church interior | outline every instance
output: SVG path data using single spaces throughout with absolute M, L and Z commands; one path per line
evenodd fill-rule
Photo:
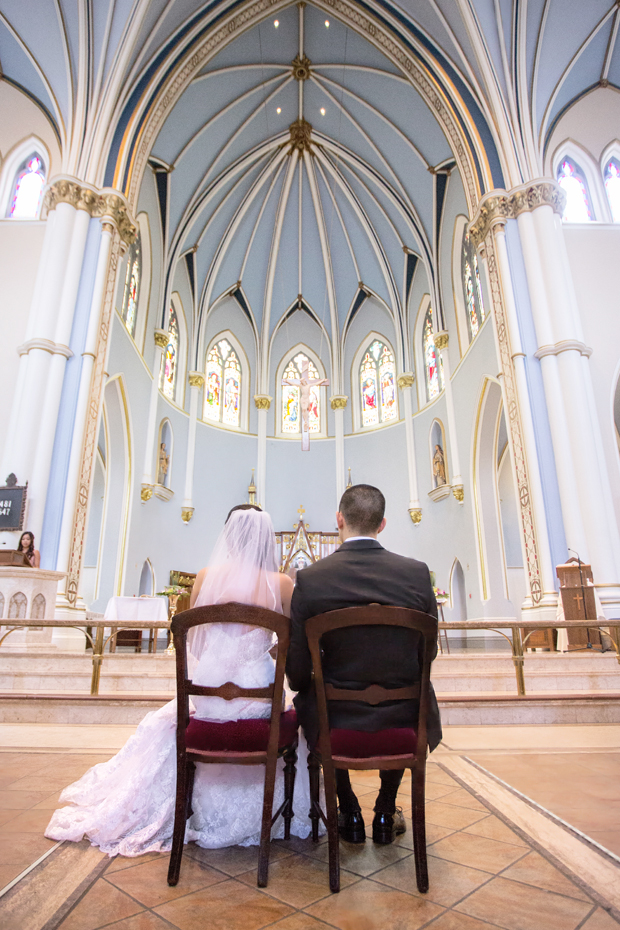
M 419 930 L 612 930 L 620 925 L 620 5 L 614 0 L 45 0 L 0 0 L 0 307 L 4 352 L 0 383 L 0 924 L 8 930 L 262 930 Z M 329 892 L 326 840 L 273 840 L 268 886 L 256 888 L 256 846 L 207 850 L 188 843 L 180 884 L 166 885 L 167 853 L 109 858 L 90 842 L 54 842 L 43 834 L 63 788 L 120 749 L 144 716 L 175 697 L 175 659 L 167 628 L 205 565 L 231 507 L 255 502 L 272 516 L 279 569 L 292 576 L 338 548 L 337 506 L 346 487 L 364 482 L 386 495 L 385 548 L 428 563 L 439 606 L 439 652 L 431 670 L 445 737 L 427 762 L 426 815 L 430 889 L 417 891 L 407 780 L 398 793 L 409 829 L 388 846 L 341 844 L 342 891 Z M 371 811 L 379 773 L 358 771 L 353 779 L 363 810 Z M 30 533 L 37 561 L 20 551 L 23 532 Z

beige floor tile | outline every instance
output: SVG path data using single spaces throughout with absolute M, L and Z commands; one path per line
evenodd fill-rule
M 298 912 L 272 925 L 273 930 L 326 930 L 327 925 L 322 921 L 320 921 L 303 912 Z
M 144 911 L 136 915 L 111 924 L 108 930 L 170 930 L 170 924 L 158 916 L 149 911 Z
M 398 861 L 411 855 L 411 850 L 395 844 L 383 845 L 376 844 L 371 841 L 361 844 L 353 844 L 341 842 L 339 849 L 341 868 L 358 875 L 366 877 Z M 323 844 L 310 851 L 308 855 L 321 861 L 327 863 L 329 853 L 328 844 Z
M 459 783 L 447 773 L 437 766 L 432 767 L 427 765 L 427 781 L 435 784 L 439 784 L 456 788 L 460 787 Z
M 168 860 L 170 854 L 164 853 L 147 853 L 138 857 L 124 857 L 119 855 L 110 858 L 110 862 L 105 871 L 106 878 L 115 872 L 141 864 L 159 858 L 164 857 Z
M 329 871 L 325 863 L 304 856 L 294 855 L 281 860 L 270 865 L 268 885 L 265 891 L 271 896 L 296 908 L 303 908 L 330 894 L 329 885 Z M 341 889 L 358 881 L 358 876 L 344 870 L 341 863 Z M 256 886 L 256 869 L 238 876 L 239 880 L 250 886 Z
M 544 858 L 536 852 L 533 851 L 517 862 L 502 873 L 503 878 L 526 883 L 545 890 L 554 892 L 583 901 L 592 903 L 590 898 L 574 883 L 570 881 L 567 877 Z
M 54 790 L 60 791 L 70 783 L 71 779 L 59 778 L 51 774 L 47 775 L 34 774 L 10 779 L 1 784 L 0 787 L 24 791 L 45 791 L 49 794 Z
M 428 851 L 432 855 L 473 868 L 496 874 L 524 856 L 526 850 L 522 847 L 514 846 L 491 839 L 463 833 L 456 833 L 432 845 Z
M 426 800 L 429 801 L 436 800 L 443 798 L 457 790 L 463 790 L 455 788 L 455 784 L 449 785 L 427 780 L 425 788 Z M 410 798 L 410 787 L 407 788 L 407 793 Z M 400 798 L 402 789 L 398 794 L 398 798 Z
M 65 805 L 60 800 L 60 791 L 57 790 L 42 801 L 33 806 L 32 810 L 40 810 L 53 811 Z
M 620 924 L 616 921 L 605 911 L 601 908 L 597 908 L 597 909 L 582 926 L 580 930 L 618 930 Z
M 528 844 L 519 837 L 517 833 L 512 830 L 498 818 L 494 814 L 487 817 L 463 829 L 463 832 L 486 837 L 515 845 L 528 846 Z
M 59 926 L 58 930 L 93 930 L 122 919 L 136 914 L 143 910 L 142 906 L 120 891 L 103 879 L 99 879 Z
M 350 770 L 350 776 L 351 784 L 354 786 L 359 785 L 361 786 L 379 789 L 380 785 L 380 776 L 378 771 L 374 770 L 364 771 L 366 770 Z
M 588 829 L 588 834 L 591 838 L 604 847 L 619 856 L 620 856 L 620 831 L 601 831 Z
M 574 930 L 591 910 L 590 904 L 547 892 L 515 882 L 509 881 L 500 877 L 493 880 L 482 887 L 456 906 L 455 910 L 488 921 L 508 930 Z
M 455 832 L 456 828 L 442 826 L 426 821 L 426 837 L 428 846 L 450 835 Z M 413 841 L 412 824 L 410 816 L 405 814 L 406 833 L 395 837 L 391 846 L 412 851 L 414 847 Z M 372 821 L 368 820 L 366 824 L 366 830 L 367 842 L 372 840 Z
M 429 889 L 424 898 L 444 907 L 450 907 L 490 879 L 490 873 L 467 867 L 428 855 Z M 419 895 L 417 888 L 414 855 L 393 865 L 374 875 L 372 879 L 413 895 Z
M 20 811 L 12 809 L 14 810 L 0 810 L 0 832 L 2 832 L 2 828 L 10 821 L 20 815 Z
M 232 877 L 239 875 L 257 867 L 258 857 L 258 846 L 244 847 L 237 846 L 209 850 L 200 848 L 194 843 L 185 845 L 184 856 L 189 856 L 206 865 L 216 869 Z M 283 848 L 274 842 L 270 849 L 270 864 L 293 854 L 293 850 Z
M 463 788 L 458 788 L 442 797 L 442 802 L 464 808 L 481 811 L 488 813 L 488 808 L 474 797 L 470 792 Z
M 27 810 L 46 800 L 49 796 L 49 792 L 36 792 L 13 790 L 0 790 L 0 810 L 7 810 L 11 809 L 18 810 Z
M 435 921 L 429 925 L 429 930 L 496 930 L 498 924 L 491 924 L 485 921 L 481 921 L 456 911 L 451 910 L 445 912 Z
M 11 812 L 17 816 L 14 816 L 0 827 L 0 834 L 30 833 L 43 834 L 49 822 L 50 818 L 50 812 L 43 810 L 28 810 L 20 812 Z
M 0 834 L 0 867 L 11 866 L 19 866 L 17 874 L 36 860 L 55 844 L 55 841 L 48 839 L 41 834 L 21 833 L 23 834 Z
M 233 879 L 167 903 L 157 908 L 157 913 L 181 930 L 223 930 L 257 930 L 293 913 L 293 909 L 256 889 L 245 885 Z
M 431 801 L 426 806 L 426 822 L 456 830 L 460 830 L 480 820 L 487 815 L 486 811 L 469 810 L 465 808 L 460 808 L 453 805 L 444 804 L 442 801 Z
M 107 881 L 129 894 L 144 905 L 151 908 L 168 901 L 187 895 L 225 880 L 226 876 L 222 873 L 203 864 L 190 857 L 183 857 L 179 881 L 176 886 L 168 886 L 167 879 L 169 856 L 162 856 L 145 863 L 106 875 Z
M 354 885 L 313 905 L 306 909 L 308 913 L 342 930 L 417 930 L 442 912 L 442 908 L 420 897 L 414 897 L 403 892 L 389 889 L 385 886 L 368 879 L 364 879 Z

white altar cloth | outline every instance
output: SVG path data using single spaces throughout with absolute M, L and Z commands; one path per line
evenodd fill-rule
M 149 622 L 166 624 L 168 618 L 167 599 L 161 596 L 153 597 L 137 597 L 115 596 L 110 599 L 105 610 L 104 619 L 108 626 L 127 626 L 134 622 Z

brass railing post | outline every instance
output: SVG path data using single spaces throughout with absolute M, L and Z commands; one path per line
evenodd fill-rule
M 92 662 L 93 666 L 91 684 L 91 695 L 97 695 L 99 692 L 99 686 L 101 670 L 101 665 L 103 661 L 104 635 L 104 626 L 97 626 L 96 635 L 94 643 Z
M 517 689 L 519 696 L 525 696 L 524 659 L 523 648 L 521 638 L 521 632 L 519 628 L 515 626 L 512 630 L 512 655 L 517 681 Z

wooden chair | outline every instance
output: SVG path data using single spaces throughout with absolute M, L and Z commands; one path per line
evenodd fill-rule
M 298 728 L 296 711 L 283 712 L 284 671 L 289 642 L 289 620 L 281 614 L 262 608 L 234 603 L 192 608 L 176 615 L 171 625 L 176 656 L 177 704 L 177 782 L 175 821 L 168 877 L 168 885 L 178 884 L 187 819 L 193 811 L 191 806 L 195 767 L 195 763 L 226 763 L 238 765 L 265 765 L 265 777 L 257 885 L 263 887 L 267 886 L 271 829 L 279 815 L 283 815 L 286 840 L 290 837 Z M 186 646 L 188 631 L 196 626 L 210 623 L 245 624 L 273 631 L 278 639 L 274 684 L 260 688 L 243 688 L 229 682 L 219 687 L 199 686 L 188 679 Z M 189 695 L 213 696 L 229 700 L 237 698 L 271 698 L 271 717 L 214 723 L 189 717 Z M 285 762 L 284 780 L 285 794 L 283 805 L 273 815 L 273 802 L 277 761 L 282 755 Z
M 429 701 L 430 665 L 436 650 L 438 627 L 436 618 L 414 610 L 376 605 L 332 611 L 306 620 L 306 631 L 313 664 L 319 724 L 318 747 L 313 747 L 309 764 L 313 840 L 318 841 L 318 820 L 324 821 L 328 833 L 330 890 L 338 893 L 340 885 L 339 845 L 335 769 L 373 770 L 412 769 L 412 817 L 417 886 L 421 894 L 429 890 L 426 850 L 425 811 L 425 771 L 427 751 L 427 716 Z M 420 651 L 421 679 L 409 687 L 388 690 L 375 682 L 362 690 L 341 689 L 323 681 L 321 639 L 327 632 L 361 626 L 402 627 L 421 633 L 422 641 Z M 373 705 L 386 701 L 419 699 L 419 712 L 415 726 L 374 732 L 329 728 L 328 701 L 359 701 Z M 319 801 L 319 763 L 323 767 L 325 787 L 326 815 L 321 808 Z

